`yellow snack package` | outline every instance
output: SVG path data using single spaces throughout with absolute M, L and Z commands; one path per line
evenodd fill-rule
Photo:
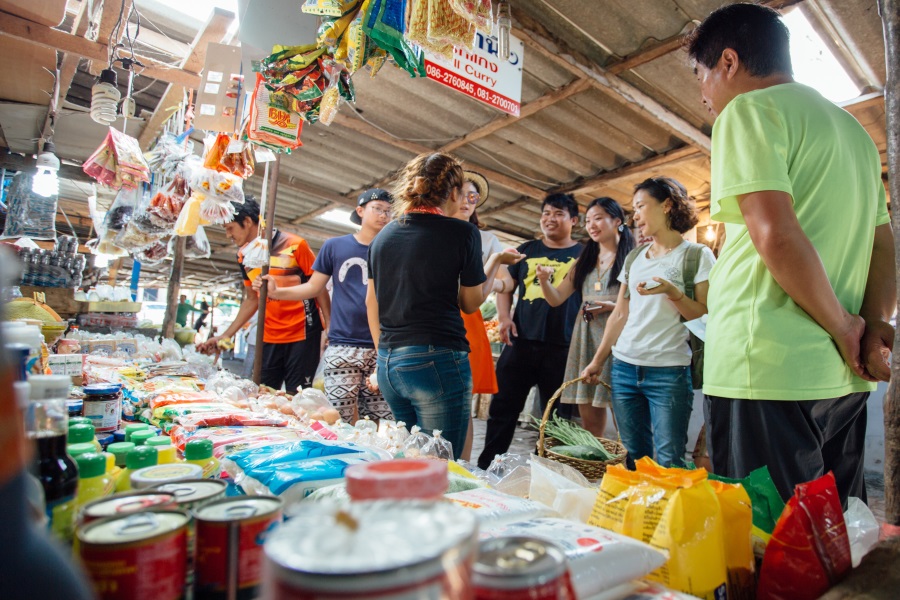
M 749 496 L 741 484 L 732 484 L 719 481 L 709 480 L 710 484 L 716 494 L 721 508 L 723 520 L 727 525 L 724 538 L 729 600 L 752 600 L 756 598 L 755 579 L 754 573 L 755 567 L 751 532 L 752 526 L 752 508 Z
M 608 467 L 589 523 L 647 542 L 652 546 L 668 553 L 669 561 L 664 565 L 646 577 L 671 588 L 709 600 L 724 598 L 726 591 L 726 567 L 724 551 L 724 524 L 718 500 L 704 470 L 665 469 L 648 458 L 636 462 L 637 472 L 629 472 L 622 466 Z

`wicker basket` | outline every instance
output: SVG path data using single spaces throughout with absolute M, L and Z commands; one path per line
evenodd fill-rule
M 554 394 L 548 402 L 541 421 L 537 446 L 537 451 L 539 456 L 573 467 L 584 475 L 588 480 L 595 481 L 601 479 L 605 473 L 608 466 L 623 463 L 626 455 L 626 451 L 623 445 L 619 442 L 601 438 L 597 438 L 606 450 L 618 457 L 607 461 L 592 461 L 570 457 L 555 453 L 550 449 L 563 444 L 554 438 L 545 435 L 545 427 L 550 416 L 554 405 L 566 388 L 582 380 L 578 378 L 564 383 Z M 601 380 L 600 384 L 608 388 L 609 384 Z

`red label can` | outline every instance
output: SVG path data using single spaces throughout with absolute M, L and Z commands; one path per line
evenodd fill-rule
M 516 536 L 492 538 L 481 543 L 473 572 L 474 600 L 577 600 L 570 580 L 564 551 L 542 539 Z
M 268 497 L 238 497 L 225 499 L 207 504 L 195 511 L 196 527 L 196 552 L 194 594 L 195 600 L 208 600 L 234 598 L 241 600 L 255 598 L 262 578 L 263 546 L 267 534 L 282 518 L 281 499 Z
M 184 511 L 152 510 L 128 515 L 98 519 L 78 531 L 79 555 L 100 600 L 178 600 L 185 597 L 185 567 L 187 560 L 187 540 L 190 515 Z

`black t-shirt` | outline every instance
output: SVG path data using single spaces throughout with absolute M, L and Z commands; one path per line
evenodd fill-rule
M 380 347 L 393 348 L 422 345 L 430 345 L 465 351 L 469 348 L 458 302 L 459 286 L 472 287 L 480 285 L 486 280 L 481 258 L 481 238 L 477 227 L 465 221 L 432 214 L 413 213 L 400 220 L 389 223 L 376 237 L 369 248 L 368 259 L 369 277 L 374 278 L 381 326 Z
M 538 265 L 551 267 L 555 269 L 551 282 L 557 287 L 574 266 L 577 258 L 583 248 L 579 242 L 569 248 L 561 249 L 548 248 L 540 239 L 523 243 L 517 250 L 526 255 L 526 259 L 515 265 L 509 266 L 509 272 L 518 285 L 519 299 L 515 308 L 513 320 L 518 332 L 518 339 L 563 345 L 569 345 L 581 302 L 580 290 L 576 290 L 562 305 L 552 309 L 545 299 L 536 276 L 536 269 Z

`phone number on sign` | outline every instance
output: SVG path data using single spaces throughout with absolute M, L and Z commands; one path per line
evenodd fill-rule
M 444 70 L 434 65 L 428 64 L 426 70 L 427 75 L 448 85 L 454 88 L 465 92 L 471 95 L 475 93 L 475 84 L 462 78 L 449 71 Z
M 481 100 L 494 106 L 502 109 L 508 112 L 518 113 L 519 108 L 519 104 L 486 89 L 479 87 L 476 91 L 476 97 Z

